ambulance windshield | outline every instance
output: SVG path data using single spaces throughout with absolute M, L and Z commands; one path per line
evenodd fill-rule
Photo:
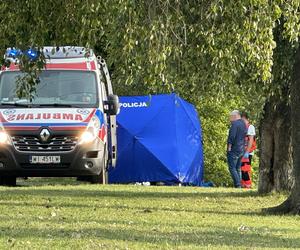
M 16 92 L 17 80 L 24 74 L 18 71 L 2 72 L 0 78 L 0 106 L 9 105 L 20 106 L 28 104 L 35 106 L 42 106 L 49 107 L 47 106 L 86 107 L 97 107 L 98 103 L 98 90 L 95 72 L 77 71 L 67 71 L 49 70 L 41 72 L 39 79 L 40 81 L 37 86 L 36 92 L 34 93 L 34 97 L 31 102 L 25 98 L 17 98 Z

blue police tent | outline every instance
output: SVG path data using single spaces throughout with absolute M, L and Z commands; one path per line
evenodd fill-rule
M 151 182 L 180 183 L 191 185 L 201 185 L 203 178 L 204 163 L 203 159 L 202 132 L 200 122 L 195 107 L 175 94 L 167 94 L 164 95 L 120 97 L 121 109 L 117 118 L 118 128 L 117 132 L 118 146 L 118 157 L 117 166 L 109 170 L 109 183 Z

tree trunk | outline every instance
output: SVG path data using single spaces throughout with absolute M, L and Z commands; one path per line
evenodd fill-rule
M 293 185 L 292 168 L 292 158 L 291 135 L 291 112 L 290 107 L 287 103 L 276 98 L 272 98 L 265 104 L 264 111 L 264 116 L 260 124 L 260 155 L 259 178 L 258 189 L 259 193 L 268 193 L 274 191 L 290 191 Z
M 295 182 L 294 186 L 293 186 L 291 194 L 287 200 L 283 203 L 277 207 L 267 209 L 267 212 L 276 213 L 283 213 L 300 214 L 300 49 L 298 49 L 296 56 L 296 61 L 294 67 L 293 77 L 291 87 L 291 114 L 292 136 L 293 158 L 293 162 Z

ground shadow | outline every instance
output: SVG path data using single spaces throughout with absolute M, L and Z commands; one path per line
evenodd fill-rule
M 51 188 L 35 189 L 34 190 L 15 187 L 15 188 L 4 189 L 0 190 L 0 195 L 1 199 L 7 196 L 19 195 L 42 196 L 76 197 L 80 198 L 85 197 L 92 198 L 99 197 L 128 198 L 133 197 L 147 199 L 158 199 L 173 198 L 177 199 L 192 198 L 221 198 L 240 197 L 238 198 L 256 197 L 260 195 L 255 191 L 235 192 L 227 192 L 223 189 L 219 191 L 216 189 L 212 192 L 205 192 L 203 188 L 200 192 L 184 192 L 187 190 L 183 190 L 183 192 L 174 192 L 170 190 L 170 192 L 163 192 L 158 189 L 155 191 L 152 187 L 151 191 L 145 187 L 144 191 L 137 188 L 137 190 L 104 190 L 99 187 L 99 190 L 89 190 L 80 188 L 80 189 L 73 188 L 68 190 L 60 190 L 59 188 L 55 189 Z
M 14 229 L 14 230 L 8 227 L 0 227 L 3 236 L 17 238 L 19 239 L 32 237 L 32 235 L 37 238 L 48 238 L 50 234 L 52 239 L 57 240 L 63 239 L 66 240 L 72 240 L 73 237 L 80 238 L 89 239 L 97 241 L 105 239 L 106 240 L 133 242 L 138 242 L 158 244 L 167 242 L 171 248 L 179 245 L 204 246 L 209 246 L 207 245 L 218 247 L 224 246 L 231 247 L 237 247 L 244 242 L 248 247 L 253 248 L 265 247 L 272 248 L 300 248 L 300 239 L 286 239 L 282 237 L 256 232 L 249 231 L 244 233 L 232 231 L 227 228 L 219 228 L 216 230 L 196 230 L 192 232 L 163 232 L 159 230 L 153 230 L 151 233 L 146 230 L 139 230 L 135 228 L 122 229 L 118 228 L 110 228 L 105 224 L 97 227 L 69 230 L 71 229 L 59 229 L 54 227 L 41 229 L 27 227 Z

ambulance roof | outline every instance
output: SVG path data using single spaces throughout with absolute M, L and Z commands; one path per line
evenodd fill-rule
M 92 50 L 91 49 L 87 49 L 83 47 L 73 46 L 65 46 L 61 47 L 45 46 L 47 47 L 43 47 L 43 52 L 46 58 L 58 59 L 77 58 L 82 58 L 93 57 L 94 54 Z
M 46 62 L 45 69 L 54 69 L 77 70 L 96 70 L 96 57 L 91 49 L 87 49 L 83 47 L 73 46 L 64 46 L 60 47 L 46 46 L 41 49 L 41 50 L 46 58 Z M 4 57 L 8 60 L 12 62 L 9 67 L 4 70 L 18 70 L 18 56 L 22 54 L 26 54 L 26 55 L 33 60 L 37 57 L 38 51 L 33 49 L 29 49 L 26 51 L 21 51 L 14 48 L 8 48 Z

